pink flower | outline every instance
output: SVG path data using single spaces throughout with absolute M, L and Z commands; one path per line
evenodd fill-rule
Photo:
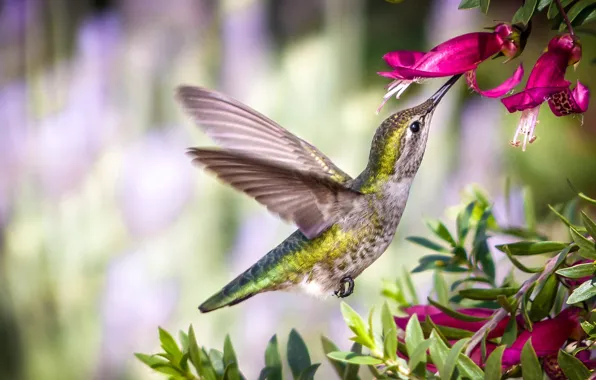
M 456 328 L 475 332 L 484 325 L 485 321 L 470 322 L 457 319 L 446 314 L 436 307 L 428 305 L 415 305 L 402 310 L 408 314 L 408 317 L 395 317 L 396 325 L 404 331 L 409 319 L 412 315 L 417 315 L 419 321 L 423 322 L 428 316 L 435 325 Z M 463 308 L 456 310 L 460 313 L 475 317 L 489 318 L 495 311 L 487 308 Z M 497 327 L 490 332 L 488 337 L 493 338 L 502 336 L 508 322 L 510 318 L 506 318 L 499 323 Z
M 538 357 L 544 357 L 550 355 L 557 354 L 559 350 L 563 345 L 572 335 L 576 335 L 581 328 L 579 322 L 579 308 L 572 307 L 564 310 L 554 318 L 549 320 L 545 320 L 535 323 L 531 332 L 527 330 L 522 331 L 512 345 L 504 351 L 503 358 L 503 365 L 510 366 L 519 363 L 522 349 L 530 337 L 532 345 Z
M 512 77 L 496 88 L 488 91 L 483 91 L 478 88 L 475 79 L 474 71 L 480 63 L 500 53 L 512 58 L 520 52 L 519 43 L 519 32 L 508 24 L 500 24 L 495 27 L 493 32 L 478 32 L 461 35 L 445 42 L 435 47 L 428 52 L 404 51 L 398 51 L 387 53 L 383 58 L 393 71 L 388 72 L 381 72 L 377 74 L 394 80 L 388 87 L 388 91 L 379 109 L 383 106 L 390 97 L 394 95 L 398 98 L 407 88 L 411 84 L 425 78 L 445 77 L 469 72 L 468 81 L 471 88 L 485 96 L 492 97 L 498 97 L 504 95 L 519 83 L 524 74 L 521 64 Z
M 521 143 L 524 151 L 528 142 L 532 143 L 536 138 L 534 131 L 540 106 L 546 100 L 555 116 L 564 116 L 573 113 L 582 113 L 587 110 L 589 101 L 589 90 L 578 81 L 576 86 L 572 91 L 570 88 L 571 82 L 565 80 L 565 73 L 568 66 L 579 62 L 581 58 L 581 46 L 578 39 L 568 34 L 555 37 L 550 41 L 547 49 L 538 59 L 530 75 L 524 90 L 516 94 L 500 99 L 509 112 L 522 111 L 521 119 L 511 144 L 518 147 Z M 523 134 L 523 144 L 518 139 L 519 134 Z

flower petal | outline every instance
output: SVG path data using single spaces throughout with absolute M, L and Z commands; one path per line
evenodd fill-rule
M 427 53 L 423 52 L 413 51 L 393 51 L 395 52 L 390 52 L 384 55 L 383 58 L 388 65 L 393 68 L 401 67 L 405 67 L 407 68 L 412 67 L 420 61 Z
M 534 108 L 540 105 L 554 94 L 564 91 L 567 87 L 569 82 L 560 87 L 550 87 L 528 88 L 518 93 L 502 98 L 501 101 L 510 113 L 527 109 Z
M 578 81 L 576 86 L 573 91 L 568 87 L 561 91 L 554 94 L 549 98 L 548 102 L 552 112 L 557 116 L 564 116 L 573 113 L 582 113 L 587 110 L 589 102 L 589 90 L 582 84 Z
M 490 90 L 481 90 L 478 86 L 476 79 L 476 71 L 474 70 L 468 71 L 466 74 L 466 79 L 469 86 L 471 88 L 478 93 L 483 96 L 493 98 L 497 98 L 502 96 L 506 94 L 519 84 L 523 78 L 524 72 L 522 64 L 520 64 L 516 70 L 511 77 L 510 77 L 498 86 Z
M 534 324 L 532 332 L 526 330 L 521 333 L 511 346 L 505 350 L 503 357 L 503 365 L 513 365 L 520 362 L 521 351 L 527 340 L 531 338 L 532 345 L 538 357 L 543 357 L 549 355 L 556 354 L 560 348 L 567 340 L 570 336 L 579 326 L 578 314 L 581 309 L 573 307 L 564 310 L 553 319 L 541 321 Z

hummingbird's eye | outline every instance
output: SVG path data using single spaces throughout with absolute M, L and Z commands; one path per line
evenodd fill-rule
M 412 133 L 416 133 L 419 132 L 420 128 L 420 122 L 418 121 L 414 121 L 411 125 L 410 123 L 409 129 L 410 129 Z

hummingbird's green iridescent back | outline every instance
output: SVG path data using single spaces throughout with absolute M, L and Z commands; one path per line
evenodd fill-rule
M 296 224 L 299 229 L 199 307 L 202 313 L 236 304 L 258 293 L 275 290 L 300 290 L 319 296 L 329 295 L 334 291 L 340 298 L 351 294 L 354 279 L 386 250 L 393 238 L 407 202 L 410 186 L 423 158 L 433 111 L 441 98 L 460 76 L 455 76 L 432 97 L 421 105 L 393 114 L 383 122 L 374 135 L 367 167 L 357 178 L 352 179 L 314 146 L 295 136 L 274 122 L 243 104 L 216 92 L 194 87 L 181 87 L 178 91 L 178 98 L 204 131 L 224 148 L 191 148 L 189 154 L 195 163 L 214 173 L 219 179 L 248 194 L 279 216 Z

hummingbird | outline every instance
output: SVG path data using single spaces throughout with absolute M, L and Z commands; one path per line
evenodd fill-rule
M 394 113 L 383 121 L 374 134 L 367 166 L 357 178 L 352 178 L 338 167 L 316 147 L 291 133 L 272 120 L 246 105 L 223 94 L 199 87 L 181 86 L 177 89 L 176 97 L 202 130 L 222 148 L 190 148 L 187 152 L 193 163 L 214 174 L 218 179 L 253 198 L 282 219 L 293 222 L 298 229 L 249 268 L 200 305 L 199 310 L 203 313 L 238 304 L 259 293 L 281 290 L 298 290 L 321 298 L 333 294 L 341 298 L 349 296 L 354 291 L 354 279 L 383 254 L 393 239 L 405 208 L 412 182 L 423 159 L 432 116 L 441 99 L 462 75 L 451 77 L 434 95 L 420 105 Z

